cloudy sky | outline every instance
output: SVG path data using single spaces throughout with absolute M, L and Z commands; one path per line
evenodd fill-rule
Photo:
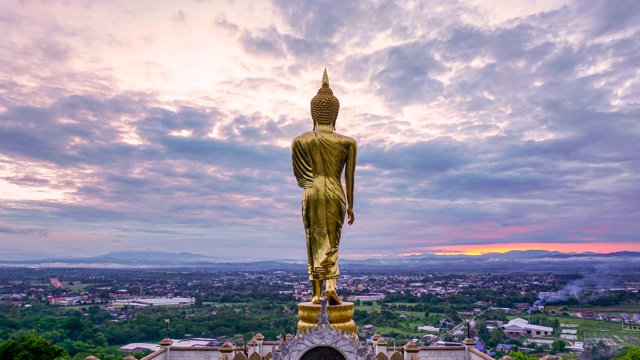
M 533 1 L 243 1 L 25 1 L 3 0 L 0 5 L 0 244 L 0 259 L 98 255 L 113 251 L 186 251 L 228 259 L 305 259 L 304 233 L 300 213 L 301 194 L 291 171 L 290 140 L 313 127 L 308 104 L 318 89 L 325 66 L 341 107 L 336 130 L 359 141 L 354 224 L 343 231 L 340 255 L 345 258 L 392 257 L 420 254 L 541 249 L 584 252 L 640 251 L 640 1 Z

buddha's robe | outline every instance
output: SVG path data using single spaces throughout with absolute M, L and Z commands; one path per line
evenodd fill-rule
M 310 280 L 319 280 L 334 279 L 339 276 L 338 261 L 338 250 L 345 213 L 346 206 L 345 195 L 341 181 L 342 172 L 345 166 L 348 153 L 348 144 L 343 136 L 333 133 L 307 132 L 295 138 L 292 142 L 292 161 L 294 174 L 300 187 L 304 189 L 302 200 L 302 214 L 306 235 L 306 241 L 308 256 L 308 271 Z

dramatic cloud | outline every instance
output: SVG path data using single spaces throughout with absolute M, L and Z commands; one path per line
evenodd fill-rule
M 300 218 L 300 191 L 290 170 L 290 140 L 310 128 L 309 102 L 319 87 L 323 68 L 328 68 L 331 85 L 342 106 L 336 130 L 359 140 L 354 226 L 344 228 L 342 255 L 356 258 L 431 252 L 453 252 L 533 248 L 589 251 L 640 250 L 640 122 L 640 7 L 636 1 L 556 2 L 494 7 L 482 1 L 406 2 L 380 0 L 366 3 L 333 1 L 277 1 L 272 4 L 247 1 L 113 4 L 108 2 L 69 3 L 5 2 L 0 6 L 0 29 L 5 36 L 0 52 L 0 253 L 13 258 L 98 254 L 118 250 L 188 251 L 231 259 L 304 258 L 303 230 Z

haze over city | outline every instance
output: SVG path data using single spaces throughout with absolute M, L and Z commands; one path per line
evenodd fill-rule
M 340 257 L 355 259 L 437 254 L 475 254 L 538 249 L 567 252 L 640 251 L 640 39 L 640 1 L 561 1 L 495 2 L 478 0 L 437 2 L 417 1 L 330 2 L 316 1 L 134 1 L 8 1 L 0 3 L 0 31 L 4 34 L 0 52 L 0 256 L 3 260 L 71 256 L 93 256 L 115 251 L 190 252 L 228 259 L 304 259 L 306 255 L 300 209 L 301 194 L 291 170 L 290 139 L 313 128 L 308 103 L 316 93 L 326 67 L 332 89 L 341 104 L 336 130 L 359 141 L 355 186 L 355 224 L 344 228 Z

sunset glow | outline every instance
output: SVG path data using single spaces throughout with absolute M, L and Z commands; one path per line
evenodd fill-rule
M 512 251 L 540 250 L 564 252 L 567 253 L 583 253 L 587 252 L 600 253 L 608 253 L 624 251 L 635 251 L 640 252 L 640 243 L 627 242 L 629 243 L 590 243 L 586 244 L 566 243 L 523 243 L 506 245 L 506 244 L 470 245 L 427 247 L 423 249 L 434 255 L 466 255 L 475 256 L 493 253 L 504 253 Z

